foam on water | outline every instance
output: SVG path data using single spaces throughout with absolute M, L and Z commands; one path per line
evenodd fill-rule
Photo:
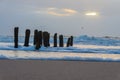
M 53 41 L 52 36 L 50 40 L 51 45 L 52 46 L 47 48 L 43 46 L 41 46 L 41 48 L 37 51 L 36 51 L 33 45 L 33 37 L 30 38 L 30 45 L 29 47 L 25 47 L 23 46 L 24 42 L 24 37 L 20 37 L 19 40 L 19 46 L 18 48 L 14 48 L 13 37 L 8 37 L 0 36 L 0 59 L 6 58 L 7 59 L 35 59 L 48 60 L 46 59 L 53 60 L 86 60 L 109 61 L 120 61 L 120 39 L 110 38 L 91 37 L 90 37 L 85 35 L 84 36 L 76 37 L 74 39 L 74 46 L 72 47 L 55 47 L 54 49 L 53 45 Z M 65 44 L 67 40 L 67 38 L 66 37 L 64 40 Z

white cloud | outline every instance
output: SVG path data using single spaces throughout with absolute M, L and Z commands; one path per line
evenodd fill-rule
M 50 7 L 52 8 L 47 8 L 41 9 L 36 11 L 36 13 L 41 14 L 39 13 L 44 13 L 45 15 L 45 13 L 50 15 L 59 16 L 69 16 L 74 15 L 78 12 L 76 10 L 65 8 L 60 9 L 58 8 L 54 8 Z
M 47 13 L 52 15 L 59 16 L 70 16 L 76 14 L 78 12 L 76 10 L 64 8 L 60 9 L 56 8 L 48 8 L 48 9 Z

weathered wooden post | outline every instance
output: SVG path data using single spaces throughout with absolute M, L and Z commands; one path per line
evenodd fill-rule
M 18 48 L 18 35 L 19 29 L 20 28 L 16 27 L 14 29 L 14 48 Z
M 46 48 L 46 36 L 47 32 L 45 32 L 47 31 L 43 32 L 43 44 Z
M 59 47 L 64 47 L 63 35 L 59 35 Z
M 49 48 L 50 46 L 50 33 L 48 33 L 47 38 L 48 36 L 47 45 Z
M 34 31 L 34 40 L 33 45 L 37 44 L 36 43 L 38 31 L 37 29 L 35 30 Z
M 48 47 L 48 42 L 49 38 L 48 40 L 49 37 L 48 32 L 44 31 L 46 32 L 43 32 L 43 43 L 45 47 Z
M 41 46 L 42 44 L 43 35 L 42 31 L 39 31 L 40 43 Z
M 37 32 L 36 36 L 36 40 L 35 49 L 38 50 L 39 50 L 40 46 L 41 48 L 40 41 L 40 37 L 41 31 Z
M 71 38 L 68 38 L 67 43 L 67 45 L 65 46 L 69 47 L 70 45 L 71 40 L 70 42 Z
M 73 46 L 73 36 L 71 36 L 70 39 L 70 46 Z
M 28 47 L 29 45 L 30 32 L 29 28 L 28 30 L 27 28 L 25 34 L 25 39 L 24 46 Z
M 55 33 L 54 36 L 54 47 L 57 47 L 57 33 Z

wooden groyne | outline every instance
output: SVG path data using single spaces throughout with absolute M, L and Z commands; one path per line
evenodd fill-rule
M 45 48 L 50 47 L 50 33 L 46 31 L 40 31 L 36 29 L 34 30 L 33 45 L 34 45 L 36 50 L 38 50 L 42 47 L 41 46 L 47 47 Z M 68 37 L 67 43 L 64 42 L 64 37 L 61 33 L 61 35 L 58 35 L 56 32 L 53 37 L 53 47 L 65 47 L 64 44 L 66 44 L 66 47 L 73 46 L 73 36 Z M 19 27 L 15 27 L 14 30 L 14 48 L 18 48 L 19 42 Z M 30 29 L 26 29 L 25 32 L 25 36 L 24 45 L 25 47 L 29 47 L 29 43 L 31 32 L 31 30 Z

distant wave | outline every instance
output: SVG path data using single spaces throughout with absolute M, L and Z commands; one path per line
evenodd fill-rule
M 88 45 L 86 44 L 91 45 L 98 45 L 111 46 L 120 46 L 120 38 L 115 38 L 107 36 L 105 37 L 92 37 L 85 35 L 80 35 L 82 36 L 74 37 L 74 43 L 77 44 L 83 44 Z M 0 36 L 0 42 L 8 42 L 13 43 L 14 41 L 14 40 L 13 36 Z M 24 43 L 24 38 L 26 37 L 22 36 L 19 36 L 19 43 Z M 33 43 L 33 36 L 31 36 L 30 39 L 30 43 Z M 53 37 L 50 38 L 50 43 L 53 43 Z M 67 40 L 67 39 L 65 36 L 64 41 L 65 44 Z

